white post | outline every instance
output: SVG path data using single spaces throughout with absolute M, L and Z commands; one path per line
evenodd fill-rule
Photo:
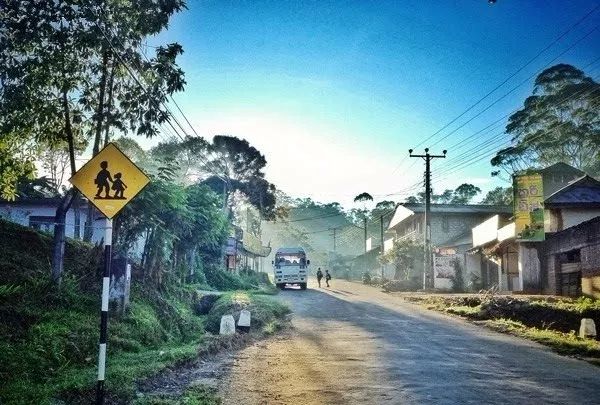
M 98 369 L 96 397 L 96 405 L 104 404 L 105 389 L 104 385 L 105 379 L 106 351 L 107 347 L 107 329 L 109 302 L 109 295 L 112 249 L 112 219 L 106 219 L 104 238 L 104 264 L 101 309 L 100 335 L 99 346 Z

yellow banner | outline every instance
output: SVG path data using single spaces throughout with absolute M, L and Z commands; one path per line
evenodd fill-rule
M 524 241 L 543 241 L 545 237 L 544 227 L 543 188 L 542 174 L 536 173 L 537 174 L 518 175 L 514 176 L 513 186 L 514 192 L 514 210 L 517 240 Z

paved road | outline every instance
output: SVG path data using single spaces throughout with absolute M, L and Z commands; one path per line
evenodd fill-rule
M 294 312 L 294 330 L 287 335 L 254 345 L 238 353 L 228 373 L 220 385 L 225 404 L 520 404 L 600 404 L 600 369 L 584 362 L 559 356 L 536 344 L 506 335 L 500 334 L 436 313 L 419 308 L 366 286 L 336 280 L 333 289 L 286 290 L 277 298 L 289 303 Z

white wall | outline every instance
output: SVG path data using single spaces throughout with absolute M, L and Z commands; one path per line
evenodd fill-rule
M 562 219 L 563 225 L 563 230 L 567 229 L 594 218 L 600 216 L 600 208 L 592 209 L 586 209 L 566 208 L 561 210 Z
M 0 218 L 25 226 L 30 226 L 30 217 L 36 216 L 45 217 L 55 217 L 56 207 L 37 205 L 21 205 L 4 203 L 0 205 Z M 92 243 L 99 243 L 103 240 L 105 225 L 105 219 L 94 221 L 93 227 Z M 66 236 L 73 239 L 75 235 L 75 218 L 74 211 L 71 207 L 66 216 L 65 227 Z M 80 207 L 80 235 L 83 236 L 85 222 L 87 215 L 87 207 Z M 52 232 L 52 228 L 48 227 L 44 227 L 46 232 Z

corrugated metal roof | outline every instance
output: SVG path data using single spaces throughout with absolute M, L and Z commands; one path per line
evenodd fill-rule
M 431 204 L 430 207 L 432 213 L 462 213 L 466 214 L 475 213 L 492 213 L 496 214 L 501 213 L 512 213 L 512 206 L 484 205 L 476 204 Z M 419 204 L 405 203 L 401 205 L 416 213 L 420 213 L 425 211 L 425 204 Z
M 600 181 L 597 180 L 587 175 L 585 175 L 552 194 L 545 200 L 545 204 L 547 207 L 556 206 L 567 206 L 590 205 L 600 205 Z

